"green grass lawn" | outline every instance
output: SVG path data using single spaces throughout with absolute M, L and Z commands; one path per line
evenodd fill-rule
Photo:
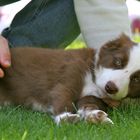
M 38 112 L 35 112 L 31 110 L 28 110 L 22 107 L 5 107 L 0 110 L 0 140 L 139 140 L 140 138 L 140 103 L 135 103 L 135 101 L 134 101 L 130 103 L 132 104 L 123 105 L 117 109 L 109 110 L 108 113 L 110 117 L 113 121 L 115 125 L 101 125 L 89 124 L 85 122 L 80 122 L 76 124 L 62 124 L 61 126 L 57 126 L 47 114 Z M 79 42 L 75 44 L 81 45 L 81 43 Z
M 139 140 L 140 138 L 140 109 L 139 104 L 137 104 L 133 103 L 133 104 L 125 106 L 125 105 L 122 106 L 117 109 L 107 111 L 112 121 L 113 119 L 114 125 L 101 125 L 89 124 L 85 122 L 80 122 L 76 124 L 62 124 L 61 126 L 57 126 L 48 115 L 44 113 L 34 112 L 32 110 L 28 110 L 22 107 L 5 107 L 1 109 L 0 114 L 0 139 L 3 140 Z

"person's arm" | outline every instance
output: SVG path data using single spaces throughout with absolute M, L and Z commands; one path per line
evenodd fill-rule
M 0 6 L 6 5 L 11 3 L 19 1 L 20 0 L 0 0 Z
M 8 68 L 11 64 L 11 59 L 10 52 L 8 44 L 8 42 L 4 37 L 0 35 L 0 78 L 4 77 L 4 73 L 3 69 L 6 68 Z
M 126 3 L 125 5 L 125 0 L 74 0 L 75 9 L 80 27 L 84 38 L 88 46 L 89 47 L 98 48 L 102 45 L 107 41 L 113 39 L 122 33 L 122 32 L 127 34 L 127 35 L 131 36 L 130 22 L 128 17 Z

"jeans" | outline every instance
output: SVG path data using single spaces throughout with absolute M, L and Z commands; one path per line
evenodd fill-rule
M 12 47 L 21 46 L 38 46 L 52 48 L 63 48 L 70 44 L 80 33 L 80 29 L 78 24 L 74 10 L 73 0 L 32 0 L 27 6 L 16 15 L 10 27 L 2 32 L 3 36 L 7 38 Z

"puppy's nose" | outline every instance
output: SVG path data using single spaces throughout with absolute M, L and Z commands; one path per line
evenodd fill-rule
M 117 87 L 112 81 L 108 81 L 105 87 L 106 92 L 110 94 L 114 94 L 118 92 L 118 88 Z

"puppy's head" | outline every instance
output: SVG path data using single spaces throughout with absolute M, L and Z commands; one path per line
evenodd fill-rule
M 95 72 L 95 82 L 100 89 L 106 94 L 113 99 L 118 100 L 120 100 L 128 96 L 131 97 L 140 97 L 140 45 L 138 45 L 132 42 L 129 37 L 128 37 L 124 34 L 123 34 L 117 39 L 109 42 L 104 45 L 103 46 L 97 54 L 97 58 Z

